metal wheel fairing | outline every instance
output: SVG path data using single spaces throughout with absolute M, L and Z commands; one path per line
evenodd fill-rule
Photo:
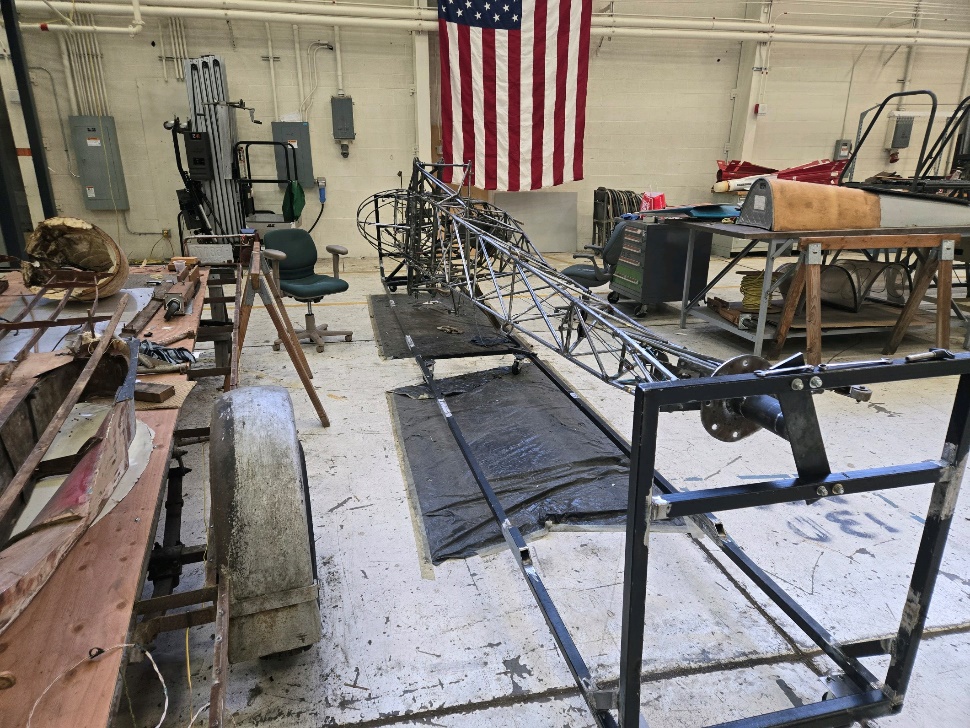
M 229 660 L 234 663 L 310 645 L 319 640 L 322 635 L 312 552 L 308 535 L 310 527 L 301 453 L 292 405 L 287 391 L 281 387 L 243 387 L 222 395 L 214 405 L 210 433 L 210 485 L 212 493 L 215 560 L 230 582 Z

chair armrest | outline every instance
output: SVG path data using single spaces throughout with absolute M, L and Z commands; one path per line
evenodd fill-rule
M 266 259 L 271 261 L 274 279 L 277 287 L 280 285 L 280 262 L 286 259 L 286 254 L 281 251 L 273 249 L 263 249 L 261 252 Z
M 348 254 L 348 250 L 346 247 L 338 245 L 326 245 L 326 251 L 332 254 L 333 270 L 333 276 L 335 279 L 339 279 L 339 256 Z
M 584 250 L 591 250 L 597 253 L 602 253 L 604 246 L 590 245 L 584 245 Z

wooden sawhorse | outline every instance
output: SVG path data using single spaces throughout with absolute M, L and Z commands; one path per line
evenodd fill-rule
M 823 251 L 855 251 L 877 249 L 906 248 L 926 251 L 920 263 L 910 296 L 894 326 L 883 353 L 890 354 L 895 352 L 916 313 L 934 277 L 938 276 L 936 328 L 936 346 L 943 349 L 949 347 L 950 331 L 950 313 L 952 293 L 952 267 L 955 246 L 960 240 L 960 235 L 926 234 L 907 235 L 857 235 L 802 237 L 799 242 L 801 252 L 793 280 L 788 292 L 774 341 L 776 357 L 784 344 L 800 302 L 802 292 L 805 291 L 806 339 L 805 363 L 817 365 L 821 363 L 821 272 Z

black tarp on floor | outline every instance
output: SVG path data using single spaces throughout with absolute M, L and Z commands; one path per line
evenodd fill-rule
M 486 349 L 507 346 L 511 343 L 496 327 L 487 315 L 468 301 L 462 301 L 457 314 L 451 312 L 453 304 L 450 298 L 416 297 L 401 295 L 373 295 L 369 297 L 369 307 L 379 351 L 383 358 L 399 359 L 413 357 L 416 353 L 431 357 L 474 355 L 480 354 Z M 405 335 L 410 336 L 415 346 L 415 353 L 408 346 Z M 389 304 L 393 298 L 394 308 Z
M 543 529 L 548 522 L 559 524 L 622 526 L 625 522 L 630 461 L 535 367 L 527 364 L 519 375 L 512 374 L 508 368 L 494 369 L 437 381 L 452 412 L 513 524 L 527 535 Z M 392 391 L 392 409 L 416 494 L 433 563 L 466 557 L 503 541 L 501 532 L 437 406 L 424 384 Z

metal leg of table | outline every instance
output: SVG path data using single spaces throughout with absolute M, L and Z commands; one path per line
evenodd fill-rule
M 773 292 L 772 277 L 775 259 L 782 254 L 788 247 L 786 239 L 776 239 L 772 238 L 769 242 L 766 258 L 765 268 L 761 294 L 753 352 L 755 356 L 761 356 L 764 340 L 764 335 L 769 304 Z
M 745 248 L 736 256 L 730 260 L 726 266 L 695 296 L 690 300 L 682 311 L 681 328 L 684 328 L 686 324 L 686 316 L 699 302 L 705 298 L 706 294 L 718 284 L 741 260 L 747 256 L 761 240 L 755 239 L 749 241 Z M 690 293 L 686 292 L 685 298 Z
M 692 264 L 695 245 L 696 231 L 690 228 L 688 240 L 687 255 L 685 265 L 685 271 L 682 295 L 682 305 L 680 319 L 680 329 L 686 328 L 688 312 L 688 307 L 690 295 L 690 284 L 692 272 Z

